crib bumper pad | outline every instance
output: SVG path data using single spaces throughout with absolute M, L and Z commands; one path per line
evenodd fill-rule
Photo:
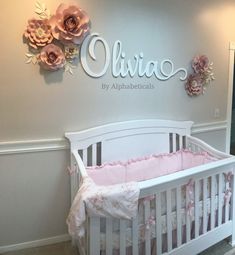
M 140 191 L 137 182 L 132 182 L 107 186 L 99 186 L 95 184 L 93 180 L 89 177 L 85 177 L 82 181 L 82 184 L 72 204 L 67 220 L 69 234 L 73 237 L 76 238 L 84 236 L 85 233 L 84 224 L 86 220 L 86 215 L 91 216 L 112 217 L 124 219 L 130 219 L 136 217 L 137 212 L 138 208 L 138 200 Z

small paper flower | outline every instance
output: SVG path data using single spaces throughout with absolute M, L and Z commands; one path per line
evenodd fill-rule
M 197 56 L 193 59 L 192 64 L 192 68 L 194 69 L 195 73 L 199 73 L 201 74 L 208 70 L 209 66 L 209 60 L 207 56 L 203 55 L 198 55 L 200 56 Z
M 44 69 L 51 70 L 57 70 L 63 68 L 65 64 L 65 58 L 64 54 L 61 49 L 57 46 L 53 44 L 49 44 L 42 49 L 40 55 L 39 53 L 39 58 L 40 64 Z
M 212 71 L 213 69 L 213 63 L 209 61 L 208 57 L 204 55 L 199 55 L 195 57 L 194 57 L 192 61 L 193 74 L 189 75 L 187 79 L 187 81 L 185 85 L 185 91 L 186 89 L 188 95 L 191 96 L 195 96 L 203 94 L 208 84 L 215 79 Z
M 25 38 L 29 40 L 29 45 L 35 49 L 38 49 L 38 47 L 43 47 L 52 42 L 53 38 L 51 27 L 46 19 L 44 20 L 31 19 L 28 21 L 28 25 L 27 28 L 24 33 Z
M 65 58 L 71 60 L 76 59 L 74 58 L 78 58 L 79 50 L 77 46 L 73 44 L 66 46 L 65 47 Z
M 55 39 L 59 40 L 65 44 L 69 44 L 72 43 L 77 44 L 81 44 L 86 35 L 89 33 L 90 26 L 89 22 L 90 23 L 88 15 L 80 8 L 76 5 L 72 5 L 62 4 L 57 8 L 56 14 L 50 19 L 50 23 L 52 27 L 52 32 Z
M 188 95 L 191 96 L 196 96 L 202 94 L 203 94 L 203 86 L 201 76 L 198 74 L 193 74 L 189 75 L 189 76 L 185 85 L 185 89 L 186 89 Z

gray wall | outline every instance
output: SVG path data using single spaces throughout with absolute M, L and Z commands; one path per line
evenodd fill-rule
M 103 0 L 80 0 L 79 4 L 90 16 L 92 23 L 92 32 L 97 32 L 107 40 L 110 46 L 117 40 L 121 40 L 128 58 L 133 58 L 134 54 L 143 51 L 147 60 L 170 58 L 177 67 L 186 67 L 191 72 L 190 62 L 194 55 L 200 53 L 206 54 L 214 63 L 214 71 L 216 79 L 203 96 L 191 98 L 186 95 L 183 84 L 177 76 L 166 82 L 161 82 L 154 78 L 148 79 L 136 77 L 132 79 L 113 78 L 110 69 L 104 77 L 97 79 L 92 78 L 85 74 L 80 65 L 74 72 L 73 76 L 58 72 L 46 74 L 39 71 L 38 66 L 24 64 L 27 47 L 22 40 L 22 34 L 30 17 L 34 16 L 34 1 L 28 0 L 16 1 L 10 0 L 1 2 L 0 28 L 1 34 L 0 118 L 0 142 L 61 138 L 65 131 L 73 131 L 115 121 L 145 118 L 158 118 L 184 120 L 192 120 L 197 124 L 226 120 L 229 45 L 229 41 L 235 41 L 235 1 L 209 0 L 175 0 L 121 0 L 117 1 Z M 11 155 L 0 155 L 0 246 L 40 239 L 60 235 L 66 233 L 65 219 L 69 206 L 69 184 L 65 169 L 68 164 L 68 153 L 64 151 Z M 101 89 L 102 83 L 114 83 L 153 83 L 157 88 L 153 90 L 139 90 L 105 91 Z M 225 146 L 225 133 L 221 132 L 201 136 L 208 142 L 223 150 Z M 44 2 L 53 13 L 61 1 L 48 0 Z M 214 118 L 214 108 L 220 108 L 220 117 Z
M 55 152 L 44 152 L 8 155 L 0 156 L 0 163 L 1 167 L 0 178 L 0 247 L 2 246 L 46 238 L 63 234 L 67 232 L 65 221 L 69 208 L 70 203 L 69 190 L 69 177 L 65 170 L 67 166 L 68 154 L 63 151 Z

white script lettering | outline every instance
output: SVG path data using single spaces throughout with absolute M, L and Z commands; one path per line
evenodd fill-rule
M 169 59 L 162 60 L 161 62 L 151 60 L 144 64 L 144 56 L 143 52 L 138 53 L 140 54 L 135 54 L 133 60 L 129 59 L 126 59 L 126 55 L 123 50 L 121 41 L 117 40 L 114 44 L 112 50 L 112 55 L 111 72 L 114 77 L 120 77 L 124 78 L 128 76 L 133 77 L 137 75 L 141 77 L 145 76 L 149 78 L 154 75 L 158 80 L 164 81 L 169 79 L 174 76 L 178 73 L 181 73 L 180 80 L 185 80 L 187 76 L 187 69 L 183 68 L 174 69 L 174 63 Z M 81 63 L 84 70 L 88 75 L 95 78 L 102 77 L 106 73 L 108 68 L 110 64 L 110 58 L 111 56 L 109 47 L 107 43 L 104 38 L 100 37 L 96 32 L 92 34 L 87 36 L 83 42 L 81 48 Z M 96 61 L 95 51 L 96 45 L 98 41 L 103 45 L 105 57 L 104 65 L 101 71 L 97 73 L 91 70 L 88 64 L 88 56 L 87 51 L 93 61 Z

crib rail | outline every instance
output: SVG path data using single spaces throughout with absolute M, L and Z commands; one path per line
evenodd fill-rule
M 193 152 L 207 152 L 212 156 L 216 157 L 217 159 L 221 159 L 233 157 L 231 155 L 224 153 L 215 149 L 201 140 L 195 137 L 189 136 L 191 135 L 186 135 L 186 148 L 192 151 Z
M 211 245 L 217 242 L 225 238 L 232 234 L 232 221 L 233 217 L 231 203 L 230 194 L 234 179 L 233 177 L 228 179 L 229 172 L 233 171 L 234 163 L 234 159 L 229 159 L 225 165 L 211 168 L 212 171 L 208 170 L 199 172 L 195 168 L 195 173 L 176 176 L 176 174 L 170 175 L 168 180 L 164 179 L 166 177 L 160 177 L 157 182 L 149 187 L 142 185 L 139 203 L 139 211 L 142 207 L 143 214 L 139 214 L 136 218 L 130 221 L 126 220 L 119 220 L 111 218 L 103 219 L 98 217 L 90 218 L 90 222 L 88 232 L 88 246 L 89 254 L 96 255 L 102 254 L 103 255 L 115 254 L 126 255 L 132 254 L 137 255 L 141 254 L 150 255 L 175 254 L 196 254 Z M 118 221 L 118 226 L 115 231 L 115 225 Z M 166 208 L 162 209 L 165 204 Z

